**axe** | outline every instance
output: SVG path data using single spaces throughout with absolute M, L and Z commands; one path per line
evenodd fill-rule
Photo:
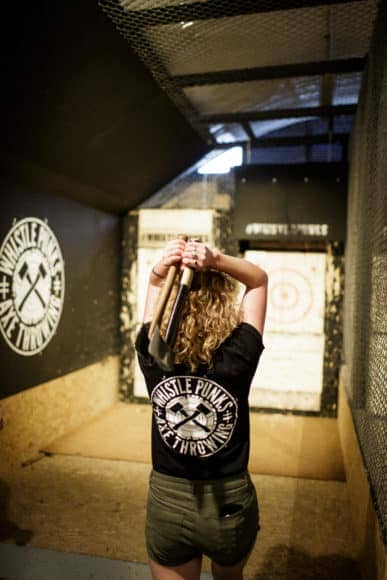
M 180 279 L 178 294 L 176 296 L 168 323 L 164 339 L 160 336 L 160 332 L 155 331 L 151 337 L 148 349 L 148 352 L 153 356 L 155 360 L 162 369 L 166 371 L 172 371 L 174 367 L 173 354 L 173 347 L 175 343 L 181 316 L 181 314 L 185 299 L 191 286 L 194 273 L 194 269 L 185 266 Z
M 176 340 L 179 325 L 181 317 L 181 314 L 185 299 L 190 289 L 193 280 L 194 270 L 186 266 L 185 266 L 180 279 L 179 289 L 172 308 L 165 335 L 165 342 L 172 348 Z
M 159 297 L 151 323 L 148 335 L 150 342 L 149 341 L 148 351 L 154 358 L 159 365 L 164 370 L 173 370 L 172 350 L 161 337 L 160 330 L 161 322 L 168 299 L 170 294 L 176 277 L 178 273 L 178 265 L 170 265 L 167 276 Z M 187 241 L 188 236 L 180 234 L 178 238 Z
M 148 348 L 148 352 L 153 356 L 155 360 L 162 369 L 166 371 L 172 371 L 174 367 L 173 354 L 173 348 L 176 338 L 184 301 L 191 285 L 193 276 L 193 270 L 185 266 L 181 278 L 178 293 L 174 302 L 168 323 L 164 339 L 160 336 L 160 330 L 158 324 L 155 325 L 155 330 L 151 336 Z
M 25 261 L 20 269 L 19 276 L 23 280 L 25 276 L 30 285 L 30 287 L 28 291 L 25 295 L 19 307 L 20 311 L 22 309 L 30 294 L 34 291 L 36 295 L 39 299 L 44 309 L 46 305 L 41 295 L 36 287 L 40 279 L 46 277 L 47 273 L 42 263 L 39 266 L 39 271 L 33 283 L 28 271 L 28 265 Z

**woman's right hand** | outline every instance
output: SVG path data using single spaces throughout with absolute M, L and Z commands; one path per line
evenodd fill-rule
M 152 278 L 158 279 L 160 284 L 161 279 L 165 278 L 171 265 L 181 263 L 186 243 L 183 239 L 176 239 L 167 243 L 164 250 L 163 255 L 160 261 L 156 263 L 152 269 L 153 276 Z M 156 283 L 156 279 L 154 282 Z
M 205 270 L 214 266 L 215 250 L 211 250 L 206 244 L 196 241 L 189 241 L 186 245 L 183 254 L 183 264 L 191 268 L 201 270 Z

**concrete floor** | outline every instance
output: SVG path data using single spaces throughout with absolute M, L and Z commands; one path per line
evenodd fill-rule
M 117 561 L 145 564 L 147 560 L 144 543 L 144 525 L 147 484 L 150 468 L 148 464 L 102 459 L 55 455 L 46 457 L 1 479 L 1 492 L 2 548 L 16 544 L 62 552 L 81 554 Z M 359 578 L 354 557 L 346 487 L 345 482 L 323 481 L 264 475 L 251 475 L 259 497 L 261 516 L 261 529 L 256 546 L 246 568 L 246 579 L 273 580 L 355 580 Z M 91 559 L 78 578 L 99 578 L 92 571 Z M 105 580 L 119 580 L 122 576 L 112 564 L 111 573 Z M 56 580 L 63 577 L 47 574 L 47 580 Z M 204 560 L 203 571 L 209 571 L 209 562 Z M 22 580 L 34 577 L 25 575 L 13 580 Z M 135 573 L 142 573 L 147 568 L 140 566 Z M 0 565 L 0 577 L 5 574 Z M 129 568 L 127 578 L 148 576 L 129 576 Z
M 42 549 L 29 546 L 19 546 L 0 543 L 0 559 L 2 574 L 1 580 L 81 580 L 89 579 L 96 580 L 151 580 L 151 574 L 148 565 L 131 563 L 107 558 Z M 205 580 L 204 576 L 201 580 Z

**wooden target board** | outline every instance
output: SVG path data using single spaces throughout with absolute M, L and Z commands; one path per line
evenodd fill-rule
M 260 407 L 319 411 L 322 385 L 324 342 L 325 277 L 326 253 L 308 252 L 247 251 L 245 255 L 246 259 L 258 264 L 268 273 L 269 279 L 268 305 L 264 336 L 265 349 L 261 357 L 258 369 L 253 381 L 250 401 L 252 405 Z

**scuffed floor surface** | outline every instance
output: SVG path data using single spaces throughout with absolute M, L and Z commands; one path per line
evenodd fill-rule
M 44 458 L 1 479 L 1 499 L 2 541 L 29 545 L 33 547 L 107 557 L 113 559 L 144 563 L 147 561 L 144 543 L 144 524 L 147 489 L 150 466 L 146 464 L 111 460 L 58 455 Z M 256 545 L 246 568 L 245 579 L 274 580 L 355 580 L 359 578 L 352 551 L 352 540 L 345 483 L 262 475 L 251 475 L 259 498 L 261 517 L 261 528 Z M 209 562 L 204 560 L 204 570 L 209 571 Z

